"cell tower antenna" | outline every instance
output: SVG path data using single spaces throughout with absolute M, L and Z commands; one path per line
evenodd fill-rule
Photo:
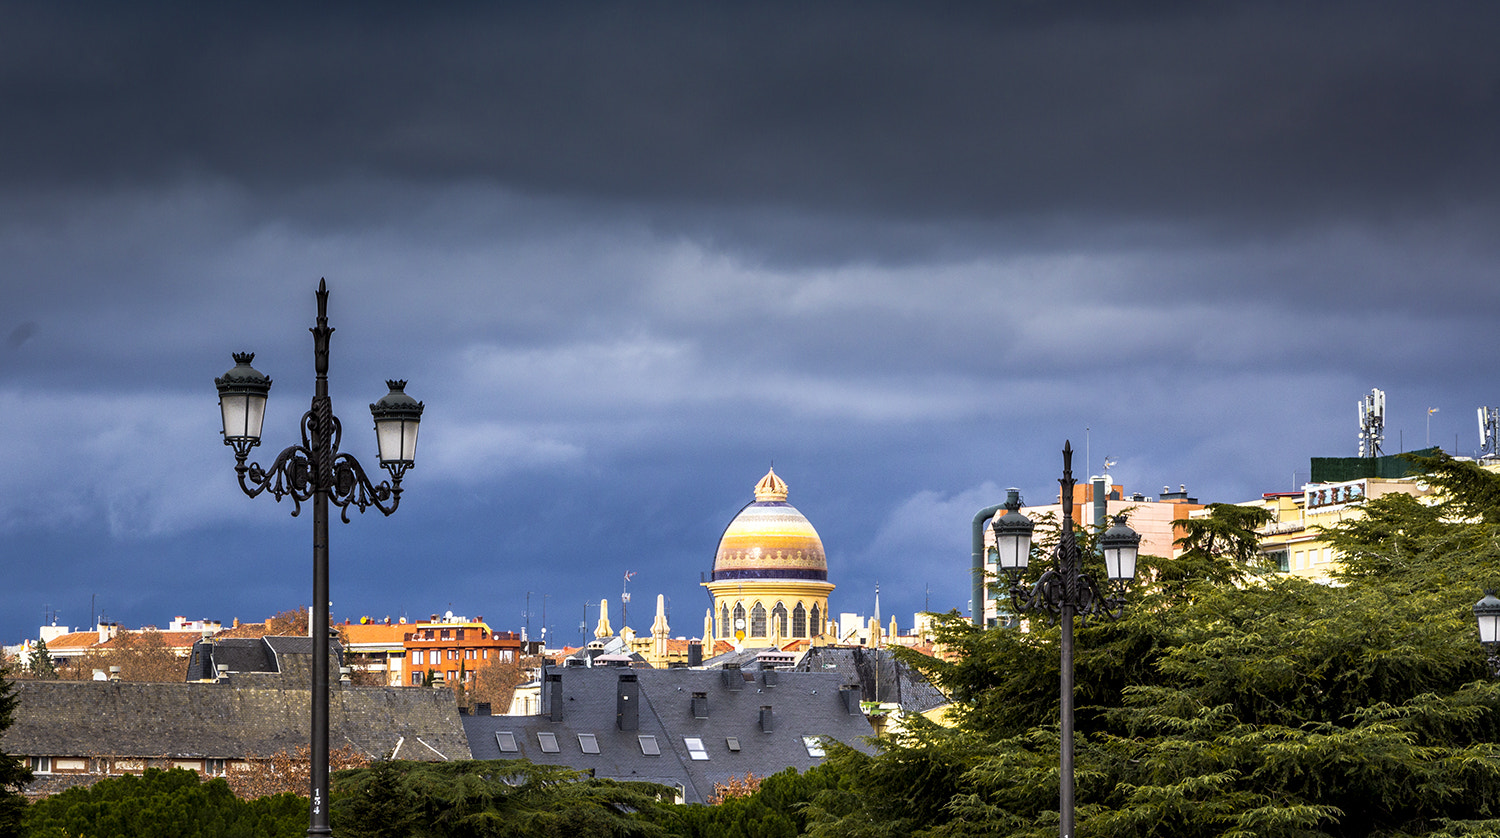
M 1478 413 L 1481 455 L 1481 459 L 1493 459 L 1500 458 L 1500 408 L 1480 407 Z
M 1381 446 L 1384 440 L 1385 402 L 1385 395 L 1382 390 L 1372 389 L 1371 393 L 1360 400 L 1358 406 L 1360 428 L 1359 435 L 1359 457 L 1377 457 L 1381 455 Z

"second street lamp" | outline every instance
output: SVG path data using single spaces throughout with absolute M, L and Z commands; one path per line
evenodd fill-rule
M 1480 642 L 1490 653 L 1487 662 L 1494 677 L 1500 678 L 1500 598 L 1496 597 L 1494 590 L 1487 590 L 1484 597 L 1473 606 L 1478 628 Z
M 404 393 L 405 381 L 387 381 L 390 392 L 370 406 L 376 431 L 380 463 L 390 473 L 390 480 L 374 484 L 354 456 L 340 452 L 341 424 L 333 414 L 327 384 L 330 334 L 335 330 L 327 324 L 327 283 L 321 280 L 316 293 L 318 312 L 314 328 L 315 390 L 310 409 L 301 418 L 301 442 L 283 449 L 268 468 L 247 461 L 251 449 L 259 445 L 263 418 L 271 380 L 251 367 L 253 353 L 233 353 L 236 366 L 214 381 L 220 396 L 224 442 L 235 450 L 237 475 L 242 490 L 251 498 L 268 491 L 278 501 L 289 496 L 293 503 L 292 516 L 298 515 L 304 502 L 313 506 L 313 598 L 310 611 L 312 628 L 310 825 L 307 836 L 330 836 L 328 815 L 329 733 L 329 594 L 328 519 L 330 503 L 340 508 L 342 521 L 348 523 L 350 506 L 361 512 L 372 506 L 388 516 L 399 506 L 402 478 L 414 462 L 415 446 L 423 405 Z
M 1021 586 L 1021 575 L 1029 561 L 1033 523 L 1020 512 L 1019 491 L 1009 489 L 1005 515 L 994 517 L 991 527 L 995 537 L 998 566 L 1007 577 L 1013 613 L 1041 611 L 1056 619 L 1061 628 L 1059 817 L 1061 838 L 1074 837 L 1074 617 L 1081 617 L 1086 624 L 1091 616 L 1102 615 L 1115 619 L 1123 614 L 1125 587 L 1134 579 L 1140 536 L 1125 524 L 1125 515 L 1116 516 L 1113 526 L 1102 535 L 1101 542 L 1109 584 L 1103 589 L 1083 570 L 1081 552 L 1074 537 L 1072 512 L 1075 481 L 1071 470 L 1072 448 L 1068 441 L 1063 450 L 1064 471 L 1060 480 L 1062 516 L 1054 566 L 1046 570 L 1032 588 Z

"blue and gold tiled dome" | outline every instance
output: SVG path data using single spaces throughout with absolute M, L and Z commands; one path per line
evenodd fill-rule
M 744 508 L 727 527 L 718 546 L 712 575 L 713 581 L 786 579 L 827 581 L 827 565 L 822 542 L 814 527 L 802 513 L 786 502 L 788 495 L 788 485 L 771 470 L 755 487 L 755 501 Z

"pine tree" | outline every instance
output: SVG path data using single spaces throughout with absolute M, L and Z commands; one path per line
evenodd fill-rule
M 33 677 L 39 679 L 58 679 L 58 674 L 45 640 L 40 637 L 32 650 L 26 671 Z
M 1251 572 L 1254 521 L 1233 509 L 1214 510 L 1220 519 L 1189 533 L 1195 556 L 1181 574 L 1137 585 L 1124 618 L 1077 627 L 1077 832 L 1104 838 L 1336 838 L 1500 836 L 1500 684 L 1490 678 L 1473 626 L 1472 602 L 1500 578 L 1500 478 L 1460 463 L 1442 462 L 1428 478 L 1445 497 L 1436 508 L 1393 495 L 1367 503 L 1367 517 L 1332 536 L 1347 560 L 1340 587 Z M 831 744 L 823 767 L 839 778 L 804 807 L 805 834 L 817 838 L 1053 836 L 1058 826 L 1057 628 L 1033 619 L 1030 632 L 976 629 L 956 614 L 939 623 L 940 642 L 953 655 L 948 663 L 907 653 L 955 699 L 957 725 L 946 729 L 912 718 L 902 734 L 882 739 L 876 757 Z
M 22 834 L 22 824 L 26 803 L 21 790 L 33 779 L 31 770 L 17 758 L 0 750 L 0 838 L 11 838 Z M 0 735 L 14 722 L 14 713 L 18 700 L 5 668 L 0 668 Z

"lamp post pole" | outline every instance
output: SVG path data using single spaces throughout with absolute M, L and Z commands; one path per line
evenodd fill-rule
M 414 463 L 415 444 L 423 405 L 404 393 L 405 381 L 387 381 L 391 392 L 370 407 L 376 430 L 380 462 L 392 479 L 374 484 L 355 457 L 339 451 L 341 424 L 333 413 L 327 387 L 329 344 L 333 328 L 327 324 L 327 283 L 321 280 L 316 294 L 319 313 L 314 327 L 315 393 L 309 410 L 301 418 L 301 443 L 284 448 L 268 469 L 247 461 L 251 449 L 259 445 L 264 411 L 271 380 L 250 367 L 253 353 L 234 353 L 235 367 L 216 380 L 224 425 L 224 442 L 235 450 L 237 481 L 247 496 L 254 497 L 268 490 L 278 502 L 289 496 L 293 502 L 292 516 L 300 514 L 302 503 L 310 503 L 313 513 L 313 601 L 311 607 L 311 638 L 312 644 L 309 836 L 331 836 L 328 817 L 329 731 L 329 503 L 340 507 L 345 524 L 351 506 L 361 512 L 372 506 L 388 516 L 399 506 L 402 476 Z
M 1109 585 L 1102 590 L 1083 569 L 1082 558 L 1074 533 L 1072 510 L 1075 481 L 1071 470 L 1072 448 L 1068 441 L 1063 450 L 1063 474 L 1060 479 L 1062 519 L 1054 563 L 1029 590 L 1021 585 L 1021 574 L 1029 562 L 1033 524 L 1020 510 L 1019 490 L 1009 489 L 1005 515 L 993 518 L 998 567 L 1007 575 L 1012 606 L 1015 613 L 1038 611 L 1052 616 L 1060 622 L 1060 746 L 1059 809 L 1061 838 L 1073 838 L 1075 830 L 1074 739 L 1074 617 L 1081 617 L 1085 623 L 1096 614 L 1116 619 L 1124 613 L 1124 588 L 1134 577 L 1140 536 L 1125 525 L 1124 515 L 1114 518 L 1114 524 L 1101 538 Z

